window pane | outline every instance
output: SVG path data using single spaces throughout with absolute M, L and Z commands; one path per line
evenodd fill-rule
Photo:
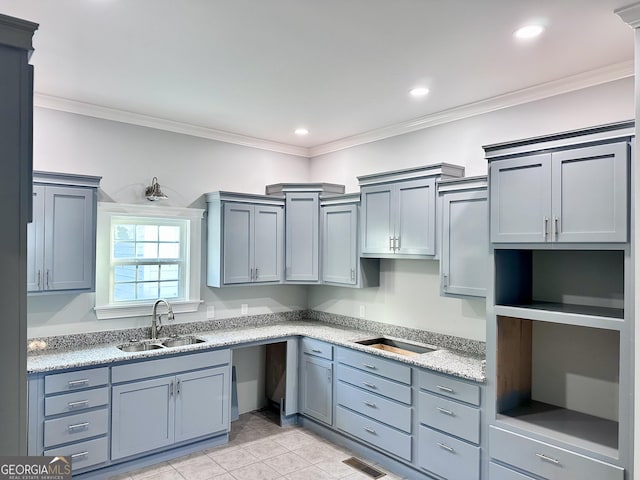
M 135 284 L 132 283 L 128 284 L 114 284 L 114 301 L 130 301 L 136 299 L 135 292 Z
M 131 240 L 131 241 L 135 240 L 135 226 L 131 225 L 120 224 L 116 224 L 114 227 L 114 239 L 117 240 Z
M 164 264 L 160 266 L 160 280 L 179 280 L 179 266 L 175 264 L 165 265 Z
M 152 282 L 148 283 L 137 283 L 137 299 L 155 299 L 159 297 L 158 290 L 158 282 Z
M 136 257 L 139 258 L 153 259 L 158 258 L 158 243 L 136 243 Z
M 158 225 L 136 225 L 136 241 L 158 241 Z
M 180 257 L 180 248 L 179 244 L 175 243 L 159 243 L 159 258 L 171 258 L 176 259 Z
M 159 270 L 159 265 L 142 265 L 138 267 L 138 276 L 137 281 L 154 281 L 158 280 Z
M 176 226 L 159 226 L 159 240 L 163 242 L 180 242 L 180 227 Z
M 117 259 L 126 258 L 133 258 L 135 250 L 135 243 L 129 242 L 115 242 L 114 244 L 113 257 Z
M 116 283 L 123 282 L 134 282 L 136 279 L 136 267 L 131 265 L 125 265 L 121 266 L 116 266 L 114 269 L 114 280 Z
M 170 282 L 160 282 L 160 298 L 173 298 L 178 297 L 178 281 L 172 281 Z

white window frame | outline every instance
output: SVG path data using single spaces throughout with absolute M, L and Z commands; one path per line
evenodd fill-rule
M 171 301 L 174 313 L 196 312 L 201 302 L 200 296 L 201 274 L 202 221 L 204 209 L 167 207 L 152 205 L 135 205 L 103 202 L 99 202 L 97 209 L 96 268 L 96 301 L 94 309 L 97 319 L 107 319 L 146 316 L 150 315 L 153 300 L 138 300 L 130 302 L 112 302 L 112 267 L 111 260 L 112 238 L 112 217 L 130 217 L 133 222 L 137 219 L 149 221 L 155 219 L 178 220 L 187 221 L 188 229 L 185 235 L 188 245 L 186 245 L 185 271 L 183 276 L 184 286 L 184 298 Z

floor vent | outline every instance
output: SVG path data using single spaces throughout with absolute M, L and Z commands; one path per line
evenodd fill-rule
M 386 475 L 385 473 L 380 471 L 369 465 L 354 457 L 347 459 L 342 462 L 361 472 L 375 479 L 381 478 Z

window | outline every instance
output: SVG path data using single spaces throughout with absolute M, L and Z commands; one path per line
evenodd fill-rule
M 98 223 L 96 283 L 96 314 L 99 319 L 149 315 L 151 303 L 160 297 L 171 301 L 176 313 L 197 310 L 199 303 L 200 273 L 201 221 L 203 210 L 182 208 L 100 203 L 98 207 Z

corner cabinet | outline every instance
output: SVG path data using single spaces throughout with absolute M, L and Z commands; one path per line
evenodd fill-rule
M 361 190 L 362 207 L 361 226 L 361 255 L 382 258 L 436 258 L 436 180 L 464 176 L 464 167 L 446 164 L 438 164 L 428 166 L 358 177 Z
M 214 192 L 207 195 L 208 229 L 207 286 L 218 287 L 229 285 L 240 285 L 270 283 L 281 283 L 283 278 L 284 232 L 284 198 L 239 194 L 228 192 Z
M 488 272 L 489 248 L 487 182 L 487 176 L 461 178 L 437 183 L 440 200 L 442 228 L 442 238 L 440 258 L 441 291 L 442 295 L 456 295 L 485 297 Z
M 94 289 L 95 277 L 95 248 L 97 193 L 100 177 L 95 177 L 43 172 L 34 172 L 33 183 L 33 219 L 27 228 L 27 288 L 28 292 L 82 290 L 90 291 Z

